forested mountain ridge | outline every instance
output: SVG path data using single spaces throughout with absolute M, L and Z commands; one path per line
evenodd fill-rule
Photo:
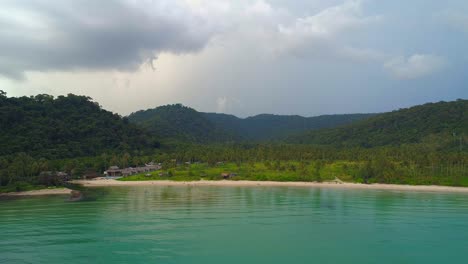
M 23 152 L 33 156 L 53 159 L 86 156 L 95 156 L 107 151 L 124 151 L 150 149 L 160 146 L 158 142 L 147 132 L 131 123 L 126 119 L 103 109 L 89 97 L 70 94 L 66 96 L 59 96 L 55 98 L 49 95 L 40 95 L 28 97 L 7 97 L 3 91 L 0 95 L 0 156 Z
M 243 119 L 232 115 L 215 113 L 207 113 L 199 112 L 191 108 L 177 104 L 162 106 L 152 109 L 139 111 L 131 114 L 129 120 L 148 129 L 160 138 L 200 143 L 205 142 L 252 141 L 259 141 L 276 140 L 289 135 L 316 129 L 335 127 L 341 125 L 348 124 L 374 115 L 372 114 L 356 114 L 334 115 L 326 115 L 308 118 L 296 115 L 286 116 L 267 114 L 263 114 Z
M 350 114 L 324 115 L 313 117 L 304 117 L 297 115 L 284 115 L 262 114 L 243 119 L 228 115 L 212 113 L 205 113 L 205 116 L 211 121 L 219 126 L 229 130 L 234 131 L 245 139 L 250 140 L 275 140 L 290 135 L 312 130 L 335 127 L 347 124 L 373 116 L 375 114 Z
M 211 143 L 232 141 L 236 136 L 210 122 L 203 114 L 191 108 L 178 104 L 162 106 L 152 109 L 138 111 L 129 115 L 130 122 L 134 123 L 148 130 L 158 137 L 167 142 L 174 142 Z
M 468 100 L 431 103 L 381 114 L 363 114 L 327 115 L 314 117 L 286 116 L 264 114 L 246 118 L 239 118 L 232 115 L 212 113 L 203 113 L 179 104 L 162 106 L 154 109 L 138 111 L 124 118 L 103 109 L 89 97 L 72 95 L 55 97 L 48 95 L 40 95 L 28 97 L 9 98 L 3 91 L 0 95 L 0 156 L 23 152 L 36 157 L 43 157 L 52 159 L 99 155 L 104 152 L 142 150 L 149 150 L 159 147 L 159 142 L 168 143 L 220 143 L 248 141 L 276 141 L 297 144 L 331 145 L 337 147 L 370 147 L 419 143 L 430 145 L 439 145 L 446 148 L 462 147 L 468 135 Z
M 309 132 L 302 135 L 289 138 L 288 142 L 293 143 L 306 144 L 329 145 L 344 147 L 373 147 L 390 145 L 395 146 L 406 144 L 424 143 L 427 145 L 437 145 L 444 148 L 461 148 L 468 135 L 468 100 L 459 100 L 448 102 L 429 103 L 385 113 L 348 125 L 342 127 Z

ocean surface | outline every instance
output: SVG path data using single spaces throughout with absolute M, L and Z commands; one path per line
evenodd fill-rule
M 86 192 L 86 200 L 78 202 L 69 202 L 65 196 L 32 197 L 0 200 L 0 263 L 166 263 L 357 263 L 468 263 L 468 194 L 444 193 L 420 193 L 396 191 L 284 187 L 200 187 L 143 187 L 119 187 L 92 189 Z

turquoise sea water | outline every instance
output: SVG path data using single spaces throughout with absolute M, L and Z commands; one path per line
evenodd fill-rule
M 468 263 L 468 194 L 432 193 L 418 193 L 391 191 L 279 187 L 184 187 L 121 187 L 93 189 L 88 200 L 80 202 L 68 202 L 64 196 L 36 197 L 4 200 L 0 200 L 0 263 L 241 263 Z

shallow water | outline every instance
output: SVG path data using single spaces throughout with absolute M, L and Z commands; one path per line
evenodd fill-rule
M 80 202 L 67 202 L 64 196 L 35 197 L 10 200 L 0 200 L 0 263 L 227 263 L 466 263 L 468 248 L 468 195 L 448 193 L 421 193 L 369 190 L 348 190 L 317 188 L 283 187 L 186 187 L 150 187 L 117 187 L 92 190 L 92 199 Z

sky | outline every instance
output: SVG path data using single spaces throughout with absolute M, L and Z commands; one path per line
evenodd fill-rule
M 468 1 L 464 0 L 249 0 L 120 0 L 111 1 L 79 0 L 1 0 L 0 5 L 0 88 L 10 96 L 17 96 L 43 94 L 59 95 L 71 93 L 90 96 L 108 110 L 124 115 L 140 110 L 179 102 L 203 112 L 221 112 L 243 117 L 264 113 L 312 116 L 325 114 L 383 112 L 424 103 L 468 98 Z

